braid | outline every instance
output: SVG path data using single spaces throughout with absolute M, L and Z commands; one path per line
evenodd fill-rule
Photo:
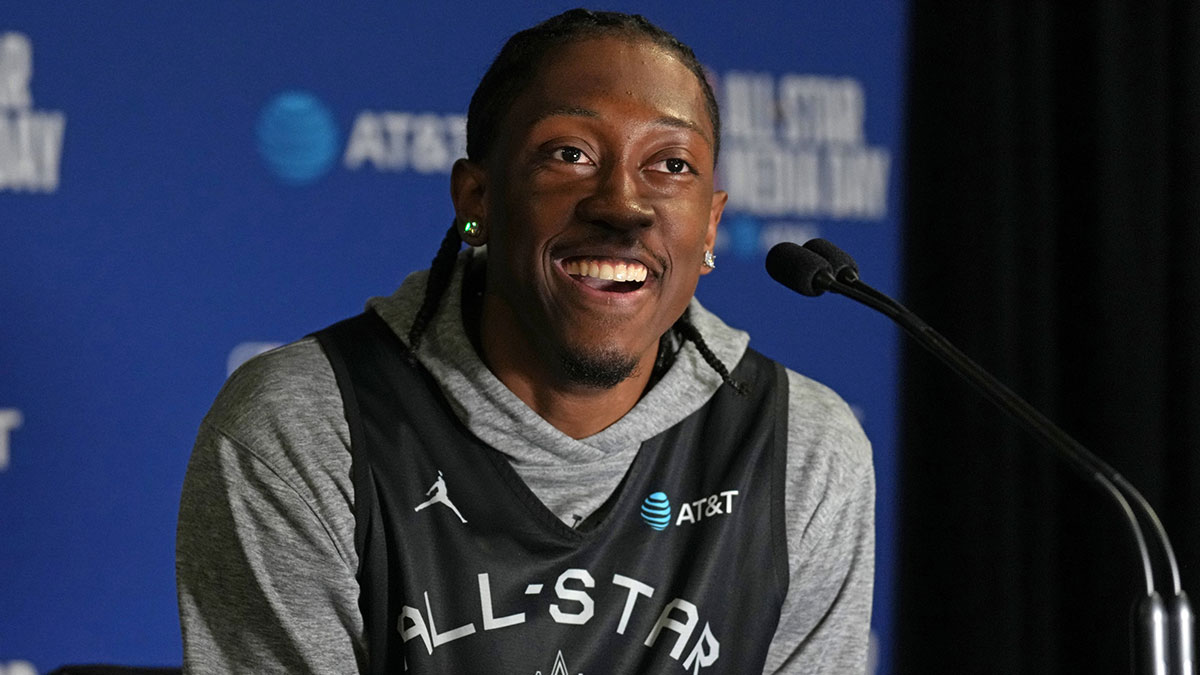
M 748 393 L 749 388 L 746 383 L 733 379 L 727 367 L 715 354 L 707 344 L 698 329 L 690 322 L 690 310 L 681 315 L 672 328 L 684 339 L 692 342 L 707 364 L 719 374 L 724 382 L 734 389 L 738 394 L 743 395 Z
M 408 338 L 410 350 L 415 353 L 429 322 L 437 310 L 442 297 L 452 278 L 458 251 L 462 243 L 455 223 L 452 222 L 432 262 L 428 275 L 424 299 L 410 328 Z

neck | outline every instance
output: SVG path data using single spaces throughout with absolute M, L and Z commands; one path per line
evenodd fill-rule
M 485 364 L 502 383 L 536 413 L 555 427 L 572 438 L 581 439 L 595 434 L 610 426 L 631 410 L 648 388 L 658 355 L 656 349 L 640 356 L 633 374 L 611 387 L 598 387 L 573 381 L 565 372 L 556 356 L 543 353 L 531 341 L 507 339 L 501 336 L 514 334 L 516 319 L 495 296 L 485 296 L 473 307 L 464 306 L 464 322 L 472 341 Z
M 513 365 L 511 361 L 489 357 L 485 346 L 484 360 L 499 380 L 541 417 L 568 436 L 578 440 L 593 435 L 610 426 L 630 411 L 645 392 L 654 359 L 647 364 L 642 364 L 634 374 L 611 388 L 601 388 L 572 383 L 561 378 L 555 379 L 544 373 L 535 374 L 528 368 L 492 364 Z

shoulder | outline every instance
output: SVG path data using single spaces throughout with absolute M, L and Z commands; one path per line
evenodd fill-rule
M 871 444 L 849 405 L 829 387 L 796 372 L 787 369 L 788 399 L 788 444 L 786 501 L 789 512 L 798 516 L 792 526 L 810 532 L 845 516 L 845 511 L 861 512 L 863 522 L 869 522 L 874 508 L 874 476 Z
M 789 421 L 789 445 L 798 444 L 803 449 L 821 450 L 832 456 L 848 470 L 860 472 L 871 469 L 871 453 L 870 444 L 856 416 L 848 404 L 835 391 L 821 383 L 788 369 L 787 374 Z
M 350 441 L 341 398 L 332 368 L 316 340 L 309 337 L 257 356 L 241 366 L 227 380 L 202 424 L 195 453 L 202 453 L 211 448 L 219 449 L 223 461 L 254 462 L 262 464 L 307 500 L 332 501 L 344 504 L 350 497 Z
M 226 381 L 204 421 L 204 425 L 213 426 L 240 441 L 251 443 L 265 433 L 275 435 L 281 432 L 290 435 L 301 429 L 311 429 L 317 426 L 335 427 L 342 418 L 341 400 L 334 374 L 327 358 L 314 338 L 306 338 L 257 356 L 239 367 Z

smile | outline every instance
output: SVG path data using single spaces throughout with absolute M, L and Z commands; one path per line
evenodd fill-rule
M 597 258 L 571 258 L 562 263 L 563 270 L 573 278 L 596 290 L 615 292 L 630 292 L 641 288 L 648 275 L 648 269 L 639 262 L 619 259 Z

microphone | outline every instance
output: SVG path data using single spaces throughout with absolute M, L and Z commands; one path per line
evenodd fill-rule
M 857 264 L 847 253 L 827 240 L 820 238 L 815 238 L 804 243 L 803 248 L 813 251 L 830 263 L 833 268 L 835 278 L 844 283 L 853 283 L 859 280 L 859 272 Z
M 771 277 L 781 284 L 805 296 L 815 297 L 824 293 L 835 280 L 834 269 L 829 261 L 818 253 L 791 242 L 783 242 L 771 248 L 766 257 L 766 270 Z
M 1193 615 L 1186 593 L 1182 590 L 1177 561 L 1162 523 L 1148 502 L 1127 480 L 945 339 L 900 303 L 862 282 L 853 258 L 826 239 L 813 239 L 801 246 L 791 242 L 779 243 L 768 252 L 765 265 L 770 276 L 783 285 L 811 298 L 828 291 L 849 297 L 890 317 L 913 338 L 1066 460 L 1068 465 L 1111 497 L 1127 520 L 1141 559 L 1147 592 L 1135 603 L 1133 625 L 1134 670 L 1139 674 L 1168 675 L 1194 675 Z M 1166 600 L 1157 590 L 1151 558 L 1139 515 L 1152 531 L 1172 577 L 1172 587 Z

